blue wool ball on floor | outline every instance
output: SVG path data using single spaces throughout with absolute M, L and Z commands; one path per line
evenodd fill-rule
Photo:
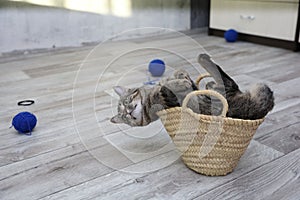
M 224 38 L 225 38 L 227 42 L 234 42 L 236 41 L 238 37 L 238 33 L 237 31 L 233 29 L 231 29 L 227 30 L 224 34 Z
M 37 119 L 35 115 L 29 112 L 21 112 L 15 116 L 12 121 L 12 124 L 16 130 L 20 133 L 27 134 L 27 135 L 31 135 L 31 131 L 33 130 L 36 125 L 37 121 Z
M 152 60 L 149 64 L 148 69 L 152 76 L 157 77 L 162 76 L 165 71 L 165 64 L 162 60 L 158 59 L 154 59 L 156 60 Z

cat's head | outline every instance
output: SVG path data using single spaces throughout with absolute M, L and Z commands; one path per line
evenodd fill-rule
M 110 121 L 114 123 L 123 123 L 127 124 L 131 126 L 142 126 L 143 124 L 143 116 L 142 99 L 141 92 L 138 88 L 130 89 L 125 88 L 121 86 L 116 86 L 115 88 L 114 86 L 114 91 L 118 94 L 120 98 L 118 104 L 118 114 L 113 117 L 112 117 Z

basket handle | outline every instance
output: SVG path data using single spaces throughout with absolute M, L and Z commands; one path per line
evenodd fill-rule
M 204 73 L 206 74 L 201 74 L 196 80 L 195 82 L 198 87 L 199 85 L 201 80 L 207 77 L 211 77 L 212 76 L 208 73 Z
M 221 115 L 219 116 L 225 117 L 228 110 L 228 105 L 227 101 L 222 95 L 215 91 L 211 90 L 196 90 L 198 91 L 194 91 L 188 94 L 183 101 L 182 108 L 182 109 L 186 109 L 187 108 L 187 104 L 190 99 L 192 96 L 203 95 L 208 95 L 216 97 L 221 101 L 223 105 L 223 109 Z

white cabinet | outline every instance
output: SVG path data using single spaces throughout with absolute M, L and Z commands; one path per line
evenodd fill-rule
M 253 36 L 258 36 L 294 42 L 296 34 L 298 15 L 298 8 L 299 0 L 264 0 L 260 1 L 256 0 L 211 0 L 210 9 L 210 19 L 209 28 L 212 29 L 225 31 L 232 28 L 241 33 Z

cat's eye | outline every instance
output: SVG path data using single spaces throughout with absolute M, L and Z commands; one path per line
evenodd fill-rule
M 128 98 L 124 100 L 124 104 L 127 105 L 129 105 L 131 101 L 131 100 L 132 99 Z

